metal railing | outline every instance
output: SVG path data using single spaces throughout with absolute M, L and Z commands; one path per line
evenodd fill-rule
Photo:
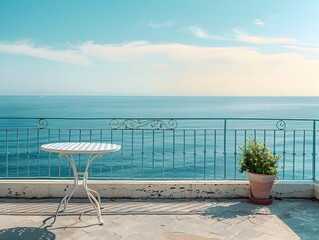
M 40 145 L 51 142 L 111 142 L 123 146 L 119 152 L 104 155 L 100 160 L 96 159 L 93 163 L 90 172 L 90 177 L 94 179 L 137 179 L 186 180 L 194 179 L 198 180 L 209 179 L 245 179 L 245 174 L 239 173 L 240 145 L 245 145 L 247 137 L 266 143 L 273 152 L 281 155 L 278 179 L 297 180 L 314 180 L 318 179 L 316 168 L 317 136 L 316 119 L 287 119 L 235 118 L 181 118 L 171 119 L 167 118 L 157 119 L 153 118 L 135 119 L 120 118 L 114 119 L 106 118 L 0 118 L 0 179 L 67 179 L 72 177 L 72 172 L 67 159 L 59 158 L 57 154 L 47 153 L 40 150 Z M 78 168 L 82 169 L 85 165 L 85 157 L 76 156 Z

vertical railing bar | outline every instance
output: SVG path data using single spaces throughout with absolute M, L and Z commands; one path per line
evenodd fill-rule
M 16 167 L 16 172 L 17 170 L 16 176 L 19 177 L 19 129 L 17 129 L 16 132 L 16 141 L 17 147 L 16 145 L 17 149 L 16 147 L 17 154 L 16 163 L 17 166 Z
M 142 153 L 141 151 L 142 159 L 142 179 L 144 179 L 144 130 L 142 130 Z
M 286 156 L 286 130 L 282 130 L 284 131 L 284 135 L 283 139 L 284 137 L 283 146 L 283 174 L 282 172 L 283 176 L 283 179 L 285 179 L 285 172 L 286 162 L 285 164 Z
M 113 179 L 113 160 L 112 159 L 114 158 L 110 158 L 110 179 Z M 109 130 L 111 131 L 110 136 L 111 134 L 111 145 L 113 142 L 113 129 Z
M 316 120 L 314 120 L 313 123 L 313 145 L 312 166 L 312 180 L 315 181 L 316 179 Z
M 274 141 L 273 150 L 273 154 L 276 155 L 276 130 L 274 130 L 274 136 L 273 143 Z
M 276 154 L 276 130 L 274 130 L 274 141 L 273 139 L 274 143 L 273 151 L 274 157 Z
M 8 179 L 9 175 L 9 165 L 8 167 L 9 163 L 8 165 L 9 159 L 9 153 L 8 149 L 9 151 L 9 147 L 8 144 L 9 146 L 8 139 L 8 129 L 6 129 L 6 176 Z
M 295 142 L 296 134 L 296 130 L 294 130 L 293 133 L 293 155 L 292 153 L 293 157 L 293 179 L 295 179 L 295 160 L 296 154 L 295 150 L 296 146 Z
M 184 170 L 183 175 L 183 179 L 185 179 L 186 169 L 186 148 L 185 143 L 186 135 L 185 137 L 186 133 L 184 129 L 183 132 L 183 172 Z
M 227 169 L 226 171 L 227 158 L 226 153 L 227 155 L 226 151 L 227 137 L 227 123 L 226 121 L 228 120 L 224 119 L 224 179 L 226 179 Z
M 165 169 L 165 132 L 166 131 L 162 130 L 162 141 L 163 139 L 162 144 L 162 179 L 164 179 Z
M 90 174 L 91 176 L 94 174 L 92 174 L 94 163 L 93 161 L 90 167 Z M 90 138 L 90 142 L 92 142 L 92 129 L 90 129 L 89 134 Z M 82 155 L 78 156 L 81 157 L 81 156 Z
M 122 145 L 121 150 L 121 157 L 122 155 L 121 160 L 121 179 L 123 179 L 123 169 L 124 153 L 124 130 L 121 130 L 121 147 Z
M 61 158 L 59 155 L 58 166 L 58 176 L 60 180 L 61 177 Z M 62 141 L 61 140 L 61 129 L 58 129 L 58 142 Z
M 113 143 L 113 129 L 111 129 L 111 143 Z
M 194 130 L 194 154 L 193 152 L 194 158 L 194 165 L 193 163 L 194 169 L 194 173 L 193 177 L 195 180 L 196 176 L 196 130 Z
M 68 135 L 68 139 L 69 137 L 68 141 L 71 142 L 71 134 L 72 130 L 70 129 L 69 128 Z
M 247 141 L 247 131 L 245 128 L 244 133 L 244 149 L 246 149 Z
M 110 153 L 110 162 L 111 166 L 110 171 L 110 179 L 114 178 L 113 177 L 112 171 L 113 165 L 113 153 Z
M 257 130 L 254 130 L 254 141 L 258 140 L 257 139 Z
M 305 163 L 306 147 L 306 132 L 304 129 L 303 134 L 303 154 L 302 152 L 303 160 L 303 179 L 305 179 Z
M 93 161 L 90 167 L 90 174 L 92 177 L 92 173 L 94 164 Z M 90 144 L 92 141 L 92 129 L 89 130 L 90 138 Z M 80 154 L 79 157 L 81 158 Z
M 217 139 L 216 134 L 217 136 L 217 131 L 215 128 L 214 133 L 214 179 L 216 179 L 216 163 L 217 153 L 216 149 L 217 151 L 217 145 L 216 147 L 217 142 L 216 141 Z
M 247 131 L 245 128 L 244 133 L 244 148 L 246 151 L 247 141 Z M 245 174 L 245 178 L 247 178 L 247 174 L 245 171 L 244 176 Z
M 78 162 L 79 173 L 80 171 L 81 173 L 81 162 L 80 155 L 78 155 L 79 164 Z M 69 129 L 69 142 L 71 142 L 72 136 L 72 131 L 73 130 Z M 81 131 L 83 130 L 80 130 L 79 135 L 80 133 L 79 138 L 79 142 L 81 142 Z M 70 162 L 69 165 L 70 166 L 71 166 Z M 70 167 L 69 168 L 70 170 Z
M 264 140 L 263 141 L 265 145 L 267 141 L 266 137 L 267 135 L 266 130 L 265 129 L 263 132 L 264 136 Z
M 30 158 L 29 143 L 29 129 L 27 129 L 27 141 L 26 139 L 27 143 L 26 141 L 27 147 L 27 175 L 29 179 L 30 176 L 30 167 L 29 162 Z
M 131 144 L 132 142 L 131 147 L 131 179 L 133 179 L 134 169 L 133 171 L 134 165 L 134 159 L 133 161 L 134 155 L 134 130 L 131 130 Z
M 86 140 L 85 135 L 85 131 L 84 132 L 84 134 L 82 130 L 82 129 L 77 129 L 73 130 L 75 131 L 79 131 L 79 142 L 82 142 L 82 134 L 84 135 L 83 138 L 84 136 L 84 141 L 86 141 L 85 138 Z M 79 161 L 79 171 L 81 171 L 82 166 L 81 166 L 82 164 L 81 159 L 82 161 L 82 157 L 79 153 L 78 157 Z M 88 175 L 92 176 L 92 170 L 94 162 L 93 164 L 93 161 L 91 165 L 90 166 L 90 170 L 89 168 L 90 174 Z M 92 130 L 89 130 L 89 142 L 91 142 L 91 138 Z M 83 129 L 84 130 L 88 130 L 87 129 Z
M 173 179 L 175 179 L 175 133 L 176 133 L 174 129 L 173 131 Z
M 37 129 L 37 148 L 36 146 L 37 152 L 37 167 L 38 177 L 40 177 L 40 159 L 39 155 L 40 153 L 39 144 L 40 144 L 39 140 L 40 134 L 39 129 Z
M 100 170 L 99 168 L 100 172 L 100 177 L 99 177 L 101 181 L 102 177 L 102 157 L 100 157 Z M 100 129 L 100 141 L 98 142 L 102 143 L 102 129 Z
M 51 177 L 51 155 L 49 152 L 48 157 L 48 175 L 50 179 Z M 48 129 L 48 142 L 52 142 L 50 141 L 51 139 L 51 131 L 52 130 Z
M 110 163 L 110 179 L 113 179 L 113 155 L 111 152 Z M 102 175 L 102 170 L 101 173 Z
M 99 157 L 100 160 L 99 165 L 99 179 L 102 180 L 102 157 L 104 156 Z
M 235 128 L 234 133 L 234 178 L 237 179 L 237 131 Z
M 79 170 L 80 172 L 81 170 L 81 155 L 78 155 Z M 82 129 L 79 129 L 79 142 L 82 142 Z M 71 167 L 70 164 L 70 163 L 68 160 L 69 168 L 69 172 Z
M 204 179 L 206 179 L 206 163 L 207 147 L 207 131 L 205 128 L 204 133 Z
M 156 131 L 152 130 L 152 179 L 154 179 L 154 175 L 155 159 L 155 132 Z

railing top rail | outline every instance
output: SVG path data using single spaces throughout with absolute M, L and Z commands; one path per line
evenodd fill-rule
M 114 118 L 100 117 L 71 117 L 73 118 L 65 117 L 0 117 L 0 120 L 10 119 L 11 120 L 15 119 L 16 120 L 35 120 L 39 119 L 56 120 L 111 120 L 116 119 L 120 120 L 133 119 L 154 120 L 154 119 L 171 120 L 171 119 L 178 120 L 193 120 L 197 121 L 210 120 L 233 120 L 256 121 L 260 120 L 273 121 L 283 120 L 288 121 L 319 121 L 319 119 L 301 118 L 244 118 L 232 118 L 218 118 L 220 117 L 214 118 L 207 117 L 199 118 L 200 117 L 194 118 L 184 118 L 176 117 L 178 118 L 170 117 L 171 118 L 165 117 L 160 117 L 156 118 L 156 117 L 151 118 L 147 117 L 132 117 L 134 118 L 126 117 L 118 117 Z

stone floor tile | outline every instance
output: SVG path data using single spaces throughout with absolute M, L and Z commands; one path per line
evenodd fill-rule
M 263 232 L 255 230 L 256 229 L 251 228 L 250 229 L 246 229 L 237 234 L 232 236 L 231 239 L 255 239 L 259 237 L 263 234 Z
M 105 225 L 99 225 L 96 215 L 92 212 L 87 213 L 80 220 L 79 217 L 84 209 L 90 209 L 91 206 L 89 202 L 77 199 L 70 203 L 66 212 L 59 215 L 54 225 L 50 227 L 58 201 L 54 199 L 0 199 L 0 239 L 8 239 L 9 234 L 16 234 L 23 228 L 25 234 L 30 234 L 30 231 L 55 235 L 56 239 L 68 240 L 73 239 L 88 239 L 133 240 L 137 239 L 164 240 L 175 240 L 240 239 L 268 239 L 289 240 L 300 239 L 319 240 L 319 201 L 303 199 L 293 199 L 275 200 L 273 204 L 268 206 L 259 206 L 248 203 L 246 199 L 222 199 L 196 200 L 174 199 L 131 200 L 127 199 L 112 201 L 103 199 L 104 208 L 102 215 Z M 47 222 L 43 227 L 43 221 Z
M 258 240 L 283 240 L 283 238 L 277 237 L 267 234 L 263 233 L 265 234 L 263 234 L 257 238 L 255 239 Z

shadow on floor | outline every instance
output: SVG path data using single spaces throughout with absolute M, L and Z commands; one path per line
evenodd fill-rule
M 314 199 L 313 200 L 295 201 L 291 200 L 285 200 L 285 202 L 288 201 L 293 205 L 289 207 L 284 204 L 284 200 L 279 208 L 276 204 L 270 207 L 271 212 L 276 215 L 296 233 L 303 239 L 310 240 L 319 240 L 319 201 Z
M 173 200 L 175 199 L 147 199 L 149 200 L 124 199 L 116 200 L 102 199 L 102 215 L 172 215 L 170 214 L 179 215 L 203 214 L 206 207 L 206 203 L 211 206 L 210 200 L 195 200 L 199 203 L 195 206 L 190 207 L 189 200 L 185 199 Z M 37 216 L 52 216 L 54 215 L 59 204 L 59 199 L 0 199 L 0 215 Z M 88 215 L 96 215 L 95 210 L 87 199 L 72 199 L 65 212 L 59 214 L 59 216 L 68 215 L 80 215 L 84 212 Z
M 272 214 L 267 207 L 266 207 L 259 205 L 252 204 L 248 202 L 244 201 L 236 202 L 227 200 L 222 203 L 217 205 L 214 205 L 206 209 L 204 215 L 219 220 L 229 219 L 233 219 L 238 217 L 242 217 L 255 215 L 257 214 L 264 215 L 268 215 Z
M 261 205 L 257 205 L 250 203 L 248 201 L 239 201 L 225 200 L 220 204 L 211 206 L 206 209 L 204 215 L 221 221 L 225 219 L 234 219 L 238 217 L 245 217 L 249 218 L 258 215 L 275 215 L 294 231 L 299 236 L 303 239 L 315 240 L 319 239 L 319 201 L 315 200 L 300 199 L 297 201 L 293 199 L 287 199 L 283 200 L 275 200 L 272 204 L 267 206 Z
M 51 240 L 56 239 L 56 238 L 55 234 L 51 232 L 44 228 L 26 227 L 18 227 L 14 228 L 0 229 L 0 239 L 3 240 L 35 240 L 42 239 Z

